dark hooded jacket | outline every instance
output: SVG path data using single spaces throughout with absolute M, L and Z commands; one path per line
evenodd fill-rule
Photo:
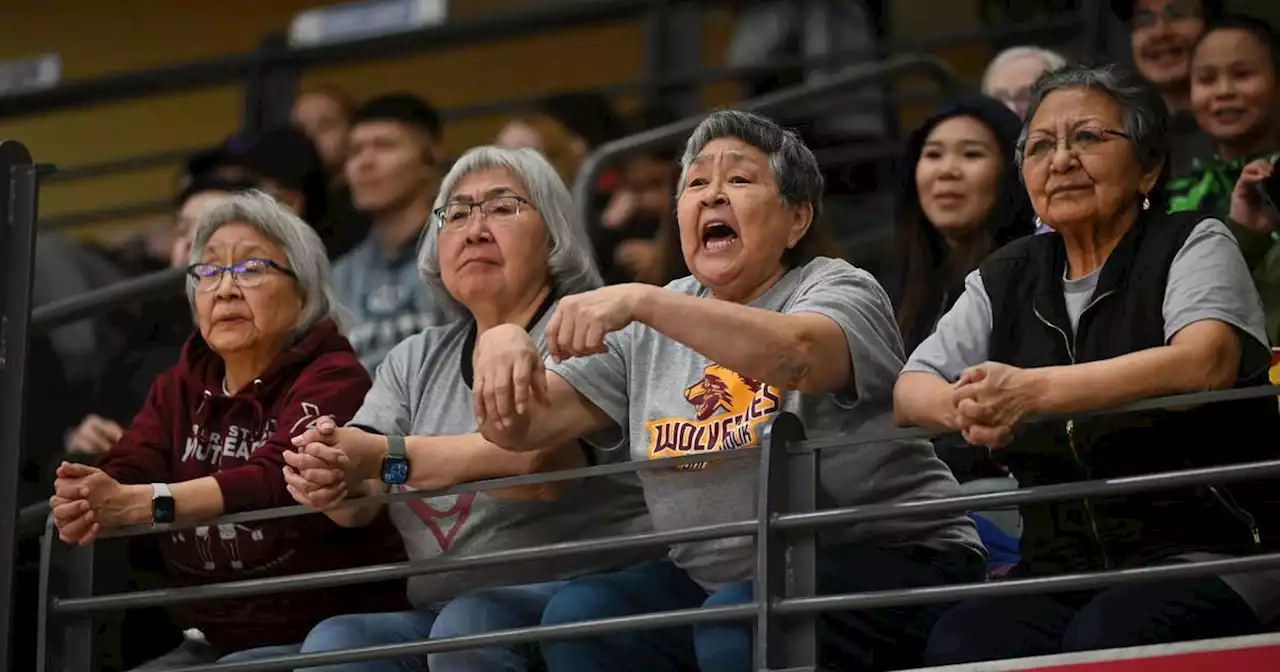
M 1003 155 L 1004 165 L 994 208 L 988 219 L 991 238 L 990 252 L 1034 231 L 1034 213 L 1014 160 L 1013 152 L 1023 124 L 1005 105 L 990 97 L 975 94 L 962 96 L 937 109 L 910 134 L 905 152 L 898 166 L 898 186 L 896 202 L 898 247 L 902 256 L 899 261 L 899 274 L 892 291 L 899 314 L 905 309 L 912 311 L 909 327 L 903 334 L 905 349 L 908 354 L 933 331 L 939 317 L 947 311 L 962 292 L 964 275 L 975 269 L 980 259 L 973 260 L 973 268 L 953 268 L 953 261 L 947 259 L 948 245 L 923 215 L 920 206 L 915 174 L 927 138 L 937 125 L 953 117 L 968 116 L 978 119 L 993 132 Z M 913 301 L 910 296 L 911 276 L 931 278 L 931 291 Z M 930 253 L 928 259 L 913 259 L 910 241 L 913 237 L 924 237 Z
M 123 484 L 176 483 L 210 476 L 220 485 L 226 514 L 294 504 L 282 478 L 283 451 L 290 449 L 290 439 L 321 415 L 332 415 L 341 424 L 354 416 L 372 382 L 334 323 L 325 319 L 278 356 L 260 377 L 231 397 L 221 393 L 225 365 L 197 333 L 184 346 L 180 362 L 156 379 L 146 402 L 119 443 L 98 466 Z M 397 561 L 405 557 L 400 537 L 385 515 L 363 529 L 342 529 L 323 516 L 315 514 L 266 522 L 186 528 L 162 535 L 160 542 L 169 571 L 179 583 L 190 585 L 288 575 Z M 300 642 L 314 625 L 326 617 L 353 612 L 396 610 L 407 606 L 403 581 L 193 604 L 188 611 L 189 624 L 200 629 L 212 645 L 223 652 Z

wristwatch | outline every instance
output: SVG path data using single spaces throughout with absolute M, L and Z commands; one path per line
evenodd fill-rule
M 165 524 L 174 522 L 176 512 L 175 501 L 167 484 L 161 483 L 153 483 L 152 510 L 153 524 Z
M 381 469 L 381 480 L 385 483 L 391 485 L 404 485 L 409 477 L 410 465 L 406 452 L 405 438 L 401 436 L 387 436 L 387 453 L 382 462 Z

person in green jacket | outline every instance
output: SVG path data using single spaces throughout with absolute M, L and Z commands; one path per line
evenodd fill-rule
M 1272 175 L 1274 163 L 1280 156 L 1280 89 L 1277 85 L 1277 75 L 1280 71 L 1280 35 L 1267 22 L 1248 16 L 1239 15 L 1225 18 L 1202 36 L 1193 53 L 1191 77 L 1191 105 L 1199 125 L 1217 144 L 1217 158 L 1198 173 L 1168 182 L 1170 212 L 1197 210 L 1224 217 L 1236 237 L 1255 278 L 1267 315 L 1268 334 L 1273 344 L 1280 340 L 1280 214 L 1262 198 L 1258 186 Z

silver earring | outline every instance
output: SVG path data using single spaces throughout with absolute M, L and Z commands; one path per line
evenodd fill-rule
M 1145 211 L 1150 209 L 1150 201 L 1149 197 L 1145 196 L 1144 197 L 1142 205 L 1142 209 Z
M 1034 230 L 1038 230 L 1043 227 L 1043 223 L 1040 217 L 1036 216 L 1034 220 Z

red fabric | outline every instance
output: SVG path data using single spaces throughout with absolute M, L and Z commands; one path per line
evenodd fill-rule
M 260 377 L 233 397 L 222 396 L 223 363 L 196 334 L 185 344 L 179 364 L 157 378 L 145 404 L 119 443 L 98 466 L 123 483 L 181 482 L 204 477 L 214 477 L 222 492 L 226 513 L 293 505 L 282 476 L 283 451 L 292 447 L 288 440 L 320 415 L 332 415 L 342 424 L 358 410 L 372 382 L 347 342 L 332 322 L 325 320 L 275 360 Z M 163 535 L 161 541 L 169 568 L 178 582 L 189 585 L 294 574 L 403 560 L 403 542 L 385 515 L 361 530 L 345 530 L 321 515 L 314 514 L 277 521 L 187 529 Z M 200 628 L 212 645 L 225 652 L 301 641 L 308 630 L 323 617 L 360 611 L 400 609 L 405 606 L 403 581 L 193 605 L 189 610 L 190 625 Z
M 1203 672 L 1209 670 L 1219 670 L 1235 672 L 1263 672 L 1277 669 L 1276 658 L 1280 651 L 1280 646 L 1266 646 L 1215 651 L 1192 652 L 1126 660 L 1104 661 L 1037 667 L 1041 672 Z

